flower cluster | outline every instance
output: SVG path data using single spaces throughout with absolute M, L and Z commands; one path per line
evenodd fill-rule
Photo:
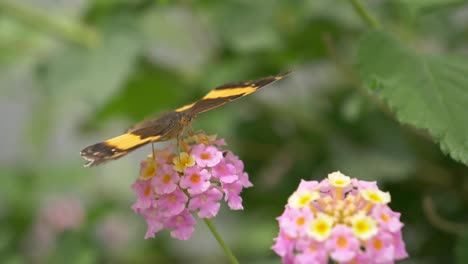
M 171 229 L 171 236 L 178 239 L 185 240 L 190 238 L 196 222 L 191 212 L 196 212 L 199 218 L 212 218 L 218 213 L 223 196 L 230 209 L 235 210 L 243 209 L 240 193 L 244 188 L 253 186 L 244 170 L 244 163 L 230 151 L 225 151 L 220 148 L 225 145 L 224 139 L 218 140 L 213 136 L 207 136 L 202 134 L 180 140 L 177 149 L 172 145 L 162 150 L 157 151 L 141 162 L 140 176 L 132 186 L 138 197 L 132 208 L 136 213 L 143 215 L 148 225 L 148 229 L 145 238 L 154 237 L 156 233 L 163 229 Z M 180 148 L 184 152 L 176 153 Z
M 339 263 L 391 263 L 408 257 L 402 237 L 401 230 L 403 226 L 399 219 L 401 214 L 392 211 L 387 204 L 390 202 L 390 194 L 379 190 L 375 182 L 370 182 L 353 179 L 338 172 L 328 174 L 328 178 L 321 181 L 302 181 L 297 189 L 289 198 L 284 212 L 278 219 L 280 229 L 279 234 L 272 249 L 282 258 L 284 263 L 328 263 L 329 259 Z

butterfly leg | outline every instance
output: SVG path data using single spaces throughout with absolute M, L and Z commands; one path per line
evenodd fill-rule
M 154 145 L 154 142 L 151 142 L 152 150 L 152 158 L 153 160 L 157 157 L 156 156 Z
M 177 139 L 177 148 L 180 154 L 180 152 L 188 152 L 188 148 L 189 149 L 187 140 L 182 137 L 183 136 L 178 136 Z

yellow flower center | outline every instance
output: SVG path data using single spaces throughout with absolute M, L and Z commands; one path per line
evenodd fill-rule
M 375 193 L 370 193 L 368 197 L 369 197 L 370 200 L 375 202 L 377 203 L 381 202 L 381 197 Z
M 151 166 L 150 164 L 145 172 L 145 176 L 148 177 L 149 177 L 153 176 L 156 170 L 155 166 Z
M 344 180 L 340 179 L 336 179 L 335 181 L 335 185 L 342 185 L 346 182 Z
M 205 152 L 201 154 L 200 157 L 201 159 L 206 160 L 210 159 L 211 158 L 211 154 L 206 152 Z
M 145 188 L 144 192 L 144 196 L 148 197 L 149 195 L 150 197 L 151 191 L 151 186 L 149 185 L 148 184 Z
M 316 218 L 312 219 L 309 225 L 307 230 L 307 234 L 313 238 L 318 241 L 323 241 L 327 239 L 330 235 L 332 228 L 333 228 L 334 220 L 331 216 L 321 213 L 319 213 Z
M 338 172 L 334 172 L 328 175 L 328 180 L 331 186 L 338 187 L 343 188 L 349 186 L 351 183 L 351 178 L 337 171 Z
M 375 239 L 372 244 L 372 245 L 375 249 L 380 250 L 383 248 L 383 244 L 382 240 L 378 239 Z
M 198 174 L 195 173 L 190 176 L 190 181 L 195 184 L 200 183 L 201 181 L 201 176 Z
M 140 178 L 146 180 L 151 178 L 155 175 L 156 169 L 156 163 L 150 158 L 148 158 L 146 162 L 146 166 L 144 167 L 140 173 Z
M 363 240 L 367 240 L 376 234 L 378 230 L 377 229 L 377 225 L 374 219 L 367 215 L 361 211 L 361 212 L 351 217 L 351 223 L 354 235 Z
M 383 192 L 379 190 L 367 189 L 366 190 L 362 190 L 360 193 L 364 199 L 372 203 L 386 204 L 390 202 L 391 198 L 388 192 Z
M 320 198 L 320 194 L 316 191 L 311 191 L 305 190 L 307 191 L 301 191 L 293 193 L 288 200 L 288 204 L 293 208 L 299 208 L 303 207 L 316 200 Z
M 165 184 L 168 184 L 171 180 L 171 175 L 169 174 L 164 174 L 162 178 L 162 182 Z
M 389 222 L 390 219 L 388 215 L 382 213 L 381 215 L 381 219 L 385 222 Z
M 296 224 L 297 226 L 301 226 L 305 224 L 305 218 L 303 217 L 299 217 L 298 219 L 297 217 Z
M 337 246 L 340 248 L 346 248 L 348 244 L 348 242 L 346 238 L 347 237 L 341 236 L 337 239 Z
M 310 196 L 302 196 L 299 201 L 299 203 L 301 206 L 305 206 L 311 199 L 310 200 Z
M 181 152 L 180 155 L 173 158 L 174 168 L 175 170 L 179 172 L 183 172 L 185 169 L 186 168 L 195 165 L 195 162 L 194 157 L 185 152 Z
M 367 232 L 370 228 L 369 224 L 363 221 L 360 221 L 356 223 L 355 228 L 359 233 L 363 233 Z
M 181 160 L 181 164 L 185 167 L 190 164 L 190 159 L 188 158 L 182 158 Z
M 168 197 L 168 201 L 173 204 L 177 201 L 177 198 L 175 194 L 170 194 Z
M 316 232 L 322 235 L 326 233 L 328 229 L 329 225 L 328 227 L 327 223 L 323 222 L 320 222 L 316 224 L 315 229 Z

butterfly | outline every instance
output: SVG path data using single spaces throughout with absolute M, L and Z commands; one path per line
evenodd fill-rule
M 114 160 L 124 156 L 136 149 L 151 142 L 160 142 L 178 138 L 190 124 L 195 117 L 199 114 L 220 106 L 252 93 L 274 82 L 282 79 L 290 74 L 290 71 L 284 73 L 255 80 L 244 81 L 224 84 L 215 88 L 199 100 L 193 103 L 186 105 L 152 118 L 144 120 L 127 130 L 124 134 L 84 148 L 80 153 L 83 158 L 87 161 L 84 165 L 86 167 L 98 165 L 110 160 Z

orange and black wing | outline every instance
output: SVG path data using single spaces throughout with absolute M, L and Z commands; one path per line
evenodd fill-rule
M 216 88 L 211 91 L 198 101 L 192 104 L 186 105 L 175 110 L 177 112 L 185 111 L 189 111 L 194 114 L 202 113 L 230 102 L 236 99 L 243 97 L 256 91 L 272 83 L 282 79 L 291 73 L 289 71 L 284 73 L 255 80 L 238 82 L 225 84 L 220 86 Z
M 272 76 L 256 80 L 231 83 L 225 84 L 218 87 L 211 91 L 197 102 L 184 106 L 158 117 L 145 120 L 131 128 L 125 133 L 121 135 L 93 145 L 85 148 L 81 151 L 81 156 L 87 161 L 85 167 L 98 165 L 106 161 L 119 158 L 140 147 L 148 143 L 168 140 L 176 137 L 182 132 L 189 121 L 198 114 L 217 107 L 254 92 L 269 84 L 282 79 L 287 76 L 290 72 L 281 74 Z
M 173 122 L 157 122 L 160 118 L 155 119 L 149 126 L 129 131 L 121 135 L 87 147 L 81 151 L 81 155 L 87 162 L 84 166 L 86 167 L 98 165 L 107 161 L 117 159 L 146 144 L 152 142 L 163 141 L 169 139 L 167 134 L 171 134 L 176 128 L 179 122 L 178 117 L 178 113 L 174 112 L 171 112 L 165 115 L 174 119 Z

